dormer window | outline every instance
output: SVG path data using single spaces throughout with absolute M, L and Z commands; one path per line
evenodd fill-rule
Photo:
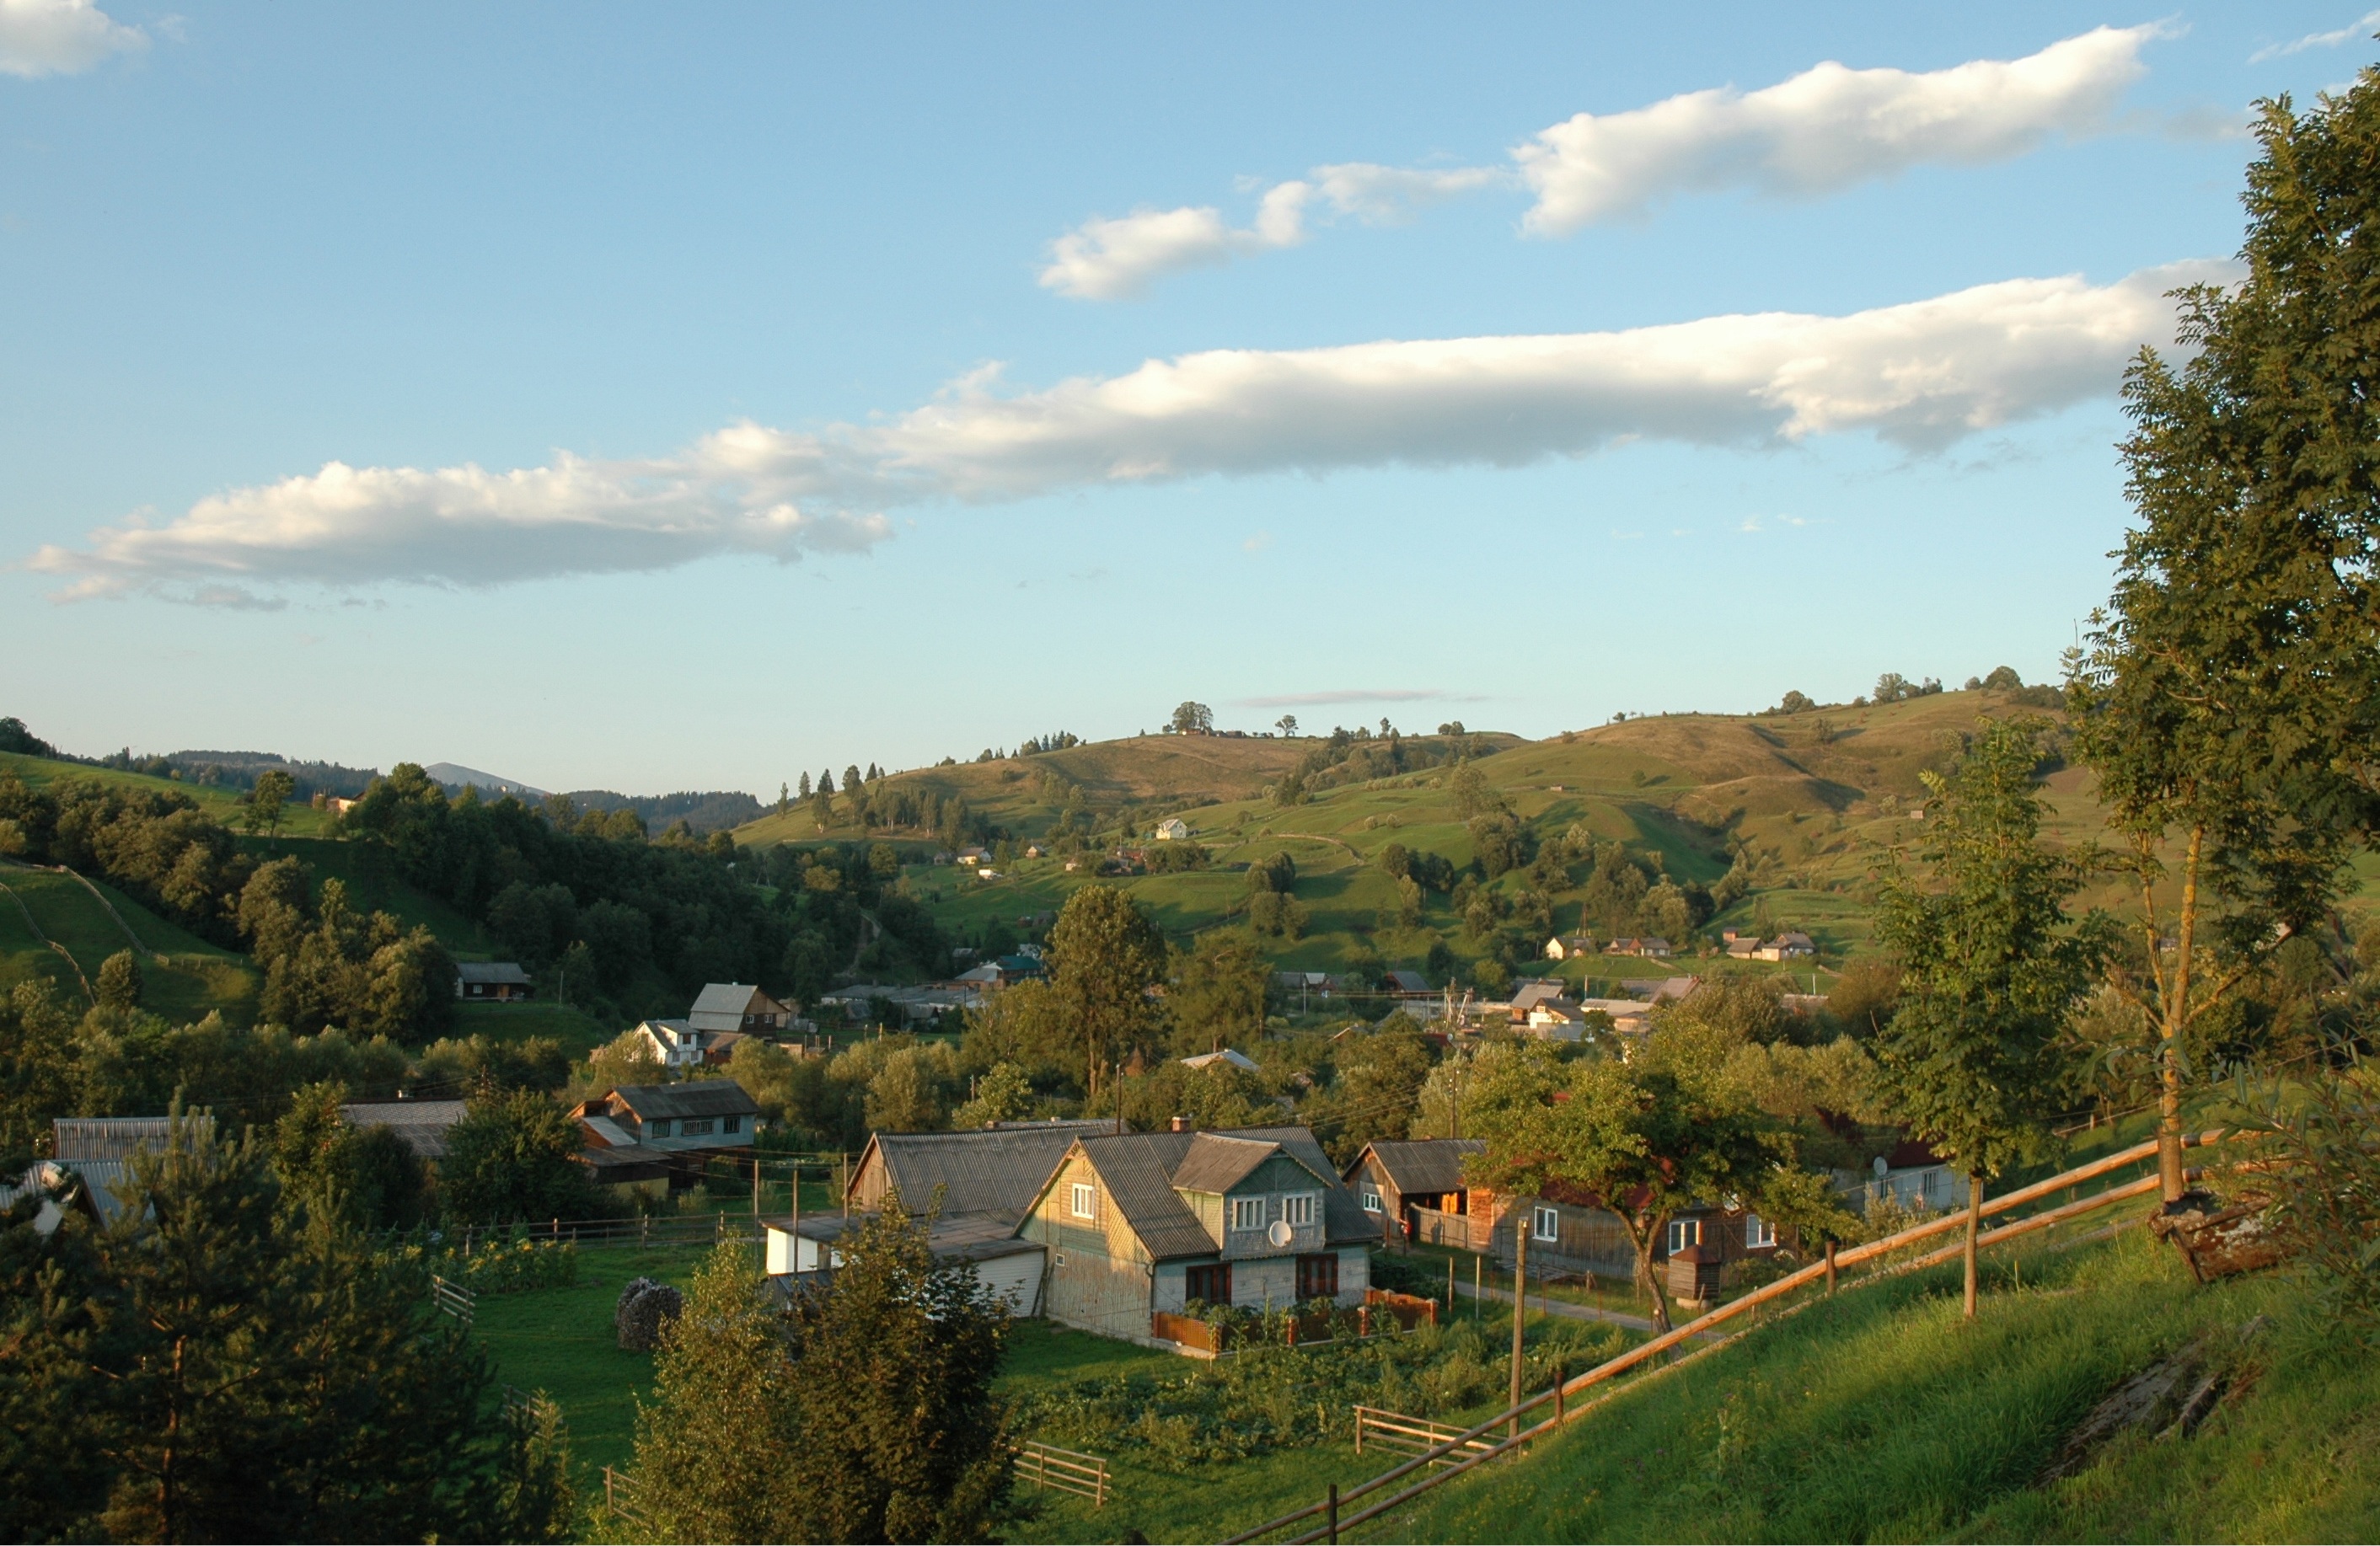
M 1247 1231 L 1261 1230 L 1266 1225 L 1266 1199 L 1260 1196 L 1233 1198 L 1230 1200 L 1230 1228 L 1234 1231 Z
M 1320 1199 L 1319 1194 L 1310 1193 L 1287 1194 L 1283 1199 L 1282 1219 L 1293 1226 L 1309 1226 L 1317 1221 Z

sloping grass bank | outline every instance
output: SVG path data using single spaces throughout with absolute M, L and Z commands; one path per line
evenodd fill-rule
M 2288 1278 L 2270 1275 L 2197 1288 L 2172 1252 L 2135 1228 L 2098 1245 L 1986 1261 L 1988 1293 L 1977 1325 L 1961 1321 L 1955 1267 L 1882 1282 L 1814 1305 L 1711 1356 L 1628 1388 L 1519 1461 L 1483 1467 L 1366 1528 L 1361 1539 L 1413 1540 L 2379 1540 L 2380 1359 L 2340 1350 Z M 2068 1432 L 2121 1381 L 2203 1334 L 2227 1342 L 2260 1313 L 2273 1320 L 2245 1355 L 2243 1383 L 2191 1439 L 2121 1439 L 2082 1474 L 2044 1487 L 2034 1482 Z

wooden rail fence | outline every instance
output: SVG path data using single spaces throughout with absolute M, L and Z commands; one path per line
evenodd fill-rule
M 604 1508 L 606 1516 L 623 1519 L 642 1526 L 648 1522 L 646 1514 L 637 1499 L 636 1486 L 632 1477 L 607 1465 L 602 1467 L 604 1489 Z
M 1463 1431 L 1457 1427 L 1359 1404 L 1353 1408 L 1355 1416 L 1355 1454 L 1362 1455 L 1368 1442 L 1373 1448 L 1411 1455 L 1436 1452 L 1451 1443 L 1466 1451 L 1485 1451 L 1492 1446 L 1483 1439 L 1462 1440 Z M 1436 1454 L 1431 1464 L 1454 1465 L 1451 1452 Z
M 431 1279 L 432 1298 L 437 1310 L 455 1318 L 468 1329 L 474 1323 L 476 1293 L 471 1289 L 433 1274 Z
M 1819 1281 L 1831 1285 L 1838 1270 L 1874 1261 L 1895 1270 L 1914 1270 L 1955 1260 L 1963 1250 L 1963 1241 L 1895 1264 L 1890 1259 L 1930 1238 L 1964 1227 L 1968 1216 L 1961 1209 L 1813 1263 L 1493 1415 L 1472 1428 L 1431 1443 L 1395 1467 L 1345 1490 L 1331 1483 L 1323 1502 L 1294 1510 L 1226 1540 L 1225 1546 L 1242 1546 L 1308 1519 L 1323 1516 L 1324 1526 L 1290 1538 L 1289 1546 L 1338 1540 L 1342 1531 L 1370 1521 L 1490 1458 L 1512 1452 L 1589 1409 L 1571 1398 L 1706 1335 L 1718 1325 Z M 1978 1251 L 2116 1203 L 2158 1190 L 2160 1178 L 2151 1174 L 1977 1234 Z M 2156 1154 L 2155 1139 L 1983 1202 L 1987 1216 L 2039 1202 Z M 1423 1474 L 1380 1501 L 1343 1517 L 1342 1505 L 1413 1476 Z M 2203 1146 L 2218 1141 L 2221 1132 L 2183 1135 L 2184 1146 Z M 1550 1404 L 1554 1413 L 1523 1428 L 1519 1419 Z M 1485 1445 L 1477 1443 L 1500 1427 L 1508 1435 Z M 1712 1342 L 1690 1356 L 1700 1357 L 1732 1338 Z
M 1016 1470 L 1019 1477 L 1029 1480 L 1037 1490 L 1054 1490 L 1090 1499 L 1096 1508 L 1102 1508 L 1112 1490 L 1108 1460 L 1103 1457 L 1061 1448 L 1036 1441 L 1029 1441 L 1016 1446 Z

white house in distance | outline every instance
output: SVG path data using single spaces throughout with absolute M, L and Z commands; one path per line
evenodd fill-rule
M 653 1050 L 665 1069 L 676 1072 L 700 1064 L 705 1060 L 706 1042 L 719 1033 L 705 1034 L 683 1018 L 642 1021 L 635 1029 Z
M 1186 840 L 1191 835 L 1191 829 L 1185 822 L 1177 817 L 1170 817 L 1157 824 L 1153 836 L 1160 840 Z

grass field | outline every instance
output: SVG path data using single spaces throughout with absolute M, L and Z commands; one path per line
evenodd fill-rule
M 1987 1296 L 1975 1326 L 1960 1321 L 1955 1268 L 1889 1280 L 1822 1300 L 1703 1359 L 1630 1387 L 1522 1459 L 1459 1480 L 1378 1523 L 1359 1539 L 1444 1540 L 2372 1540 L 2380 1535 L 2380 1373 L 2370 1355 L 2342 1353 L 2288 1280 L 2268 1275 L 2197 1288 L 2172 1250 L 2135 1229 L 2102 1244 L 1986 1258 Z M 2121 1441 L 2104 1463 L 2061 1483 L 2037 1488 L 2033 1480 L 2066 1433 L 2119 1381 L 2202 1334 L 2228 1340 L 2258 1314 L 2277 1323 L 2249 1356 L 2247 1387 L 2187 1442 Z
M 464 1004 L 457 1006 L 457 1022 L 453 1034 L 460 1039 L 481 1033 L 497 1042 L 517 1041 L 539 1035 L 556 1039 L 572 1060 L 581 1059 L 620 1033 L 621 1027 L 599 1021 L 576 1007 L 540 1001 L 516 1004 Z
M 214 1009 L 243 1024 L 252 1016 L 261 980 L 245 958 L 209 944 L 152 913 L 112 888 L 60 873 L 8 867 L 0 876 L 43 936 L 66 948 L 85 977 L 94 982 L 105 958 L 130 947 L 140 951 L 144 977 L 143 1006 L 173 1020 L 195 1020 Z M 80 986 L 64 962 L 26 933 L 24 916 L 0 900 L 0 945 L 14 971 L 12 981 L 43 969 L 72 998 L 80 998 Z
M 0 753 L 0 772 L 12 772 L 30 787 L 39 788 L 65 778 L 85 779 L 128 789 L 176 793 L 191 799 L 210 818 L 239 830 L 244 791 L 11 753 Z M 333 817 L 308 805 L 286 805 L 281 829 L 283 835 L 315 836 L 328 831 Z
M 462 959 L 489 959 L 499 948 L 474 924 L 448 903 L 417 890 L 396 876 L 389 851 L 377 842 L 302 838 L 268 844 L 261 839 L 245 839 L 244 846 L 260 858 L 295 856 L 311 868 L 317 887 L 325 879 L 337 878 L 346 887 L 351 902 L 364 909 L 387 912 L 406 924 L 426 926 L 453 952 Z

